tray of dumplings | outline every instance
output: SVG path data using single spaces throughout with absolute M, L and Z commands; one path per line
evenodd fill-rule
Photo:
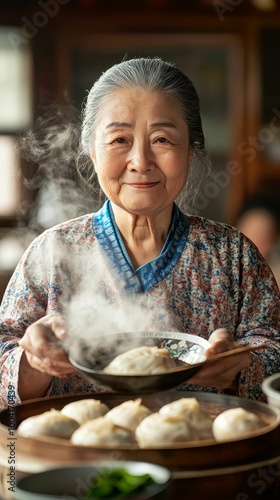
M 14 438 L 17 444 L 17 457 L 19 461 L 25 458 L 46 461 L 50 464 L 94 460 L 137 460 L 160 464 L 171 469 L 196 470 L 230 466 L 268 457 L 274 457 L 280 455 L 280 415 L 277 409 L 264 403 L 218 394 L 172 391 L 162 391 L 154 394 L 97 393 L 45 398 L 25 402 L 16 408 L 17 427 Z M 0 449 L 6 453 L 9 428 L 9 409 L 0 413 Z

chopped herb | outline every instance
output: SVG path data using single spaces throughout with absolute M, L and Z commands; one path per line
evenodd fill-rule
M 119 468 L 115 469 L 105 469 L 92 479 L 92 481 L 84 499 L 101 498 L 122 498 L 142 490 L 146 487 L 155 483 L 150 474 L 135 475 L 130 473 L 124 468 Z

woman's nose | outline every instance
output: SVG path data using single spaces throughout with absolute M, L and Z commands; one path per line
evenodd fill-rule
M 144 172 L 148 170 L 152 170 L 154 167 L 154 161 L 150 146 L 144 143 L 140 142 L 135 142 L 130 152 L 129 158 L 127 166 L 130 170 L 136 170 L 140 172 Z

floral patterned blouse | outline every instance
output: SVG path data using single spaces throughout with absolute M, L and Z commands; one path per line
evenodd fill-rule
M 240 373 L 237 396 L 266 401 L 261 386 L 262 381 L 273 373 L 280 372 L 280 308 L 279 291 L 272 272 L 254 245 L 236 229 L 228 225 L 182 213 L 175 204 L 172 222 L 167 239 L 161 253 L 157 258 L 135 270 L 132 265 L 115 222 L 109 201 L 95 214 L 88 214 L 60 224 L 47 230 L 33 241 L 21 259 L 7 287 L 0 309 L 0 332 L 1 336 L 0 353 L 0 407 L 7 408 L 9 387 L 15 387 L 15 404 L 21 403 L 18 393 L 18 374 L 22 348 L 18 346 L 18 339 L 23 336 L 27 327 L 42 316 L 59 311 L 71 319 L 69 323 L 76 336 L 86 331 L 94 335 L 98 332 L 104 335 L 104 331 L 124 331 L 148 330 L 186 332 L 207 339 L 216 328 L 225 328 L 230 331 L 237 342 L 256 345 L 266 341 L 268 346 L 265 350 L 251 353 L 251 365 Z M 101 388 L 92 385 L 76 372 L 63 378 L 54 378 L 47 395 L 88 392 L 101 392 Z M 224 392 L 213 387 L 199 387 L 184 382 L 176 390 Z

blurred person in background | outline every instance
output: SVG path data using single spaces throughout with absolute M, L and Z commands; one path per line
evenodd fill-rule
M 280 205 L 271 197 L 258 195 L 245 201 L 238 214 L 236 222 L 236 227 L 256 245 L 262 255 L 269 265 L 273 272 L 280 289 Z

